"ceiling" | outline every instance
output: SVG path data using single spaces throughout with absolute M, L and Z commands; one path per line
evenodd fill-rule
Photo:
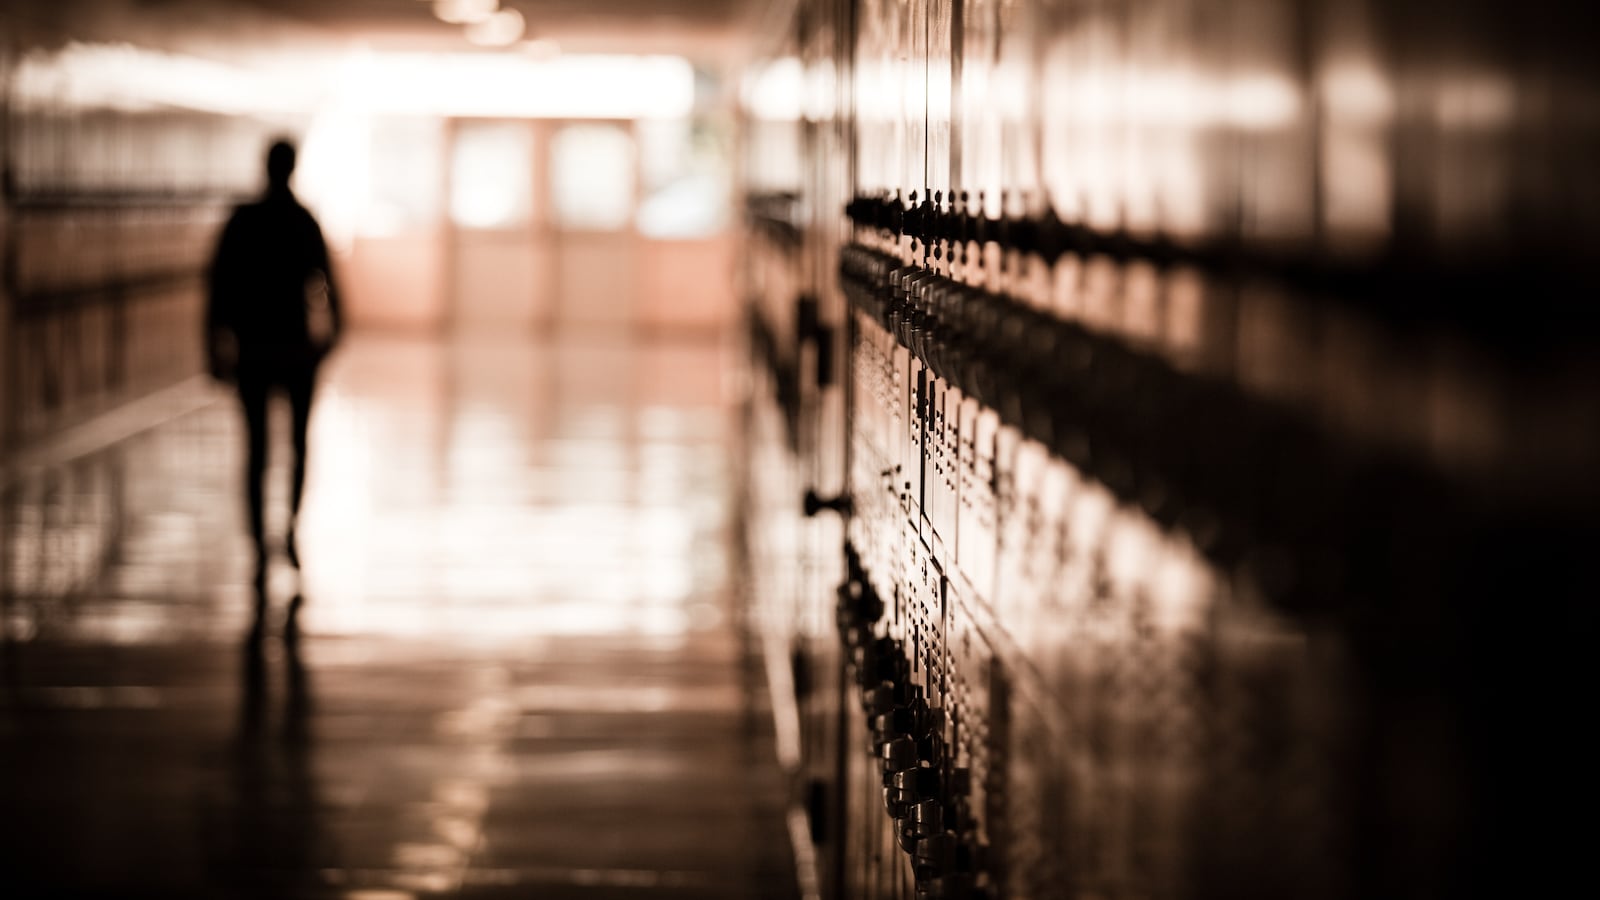
M 501 0 L 501 7 L 519 10 L 527 24 L 527 39 L 548 38 L 577 50 L 651 50 L 665 52 L 688 52 L 694 48 L 713 47 L 737 38 L 749 24 L 752 8 L 761 5 L 747 0 Z M 433 14 L 429 0 L 247 0 L 255 5 L 327 30 L 359 38 L 375 46 L 408 49 L 466 47 L 460 26 L 441 23 Z
M 460 26 L 443 23 L 434 17 L 430 0 L 56 0 L 7 4 L 0 18 L 24 25 L 24 43 L 70 40 L 116 40 L 218 54 L 269 52 L 286 48 L 313 49 L 357 43 L 379 50 L 472 50 Z M 768 0 L 501 0 L 501 6 L 522 12 L 527 25 L 525 39 L 554 40 L 565 52 L 630 52 L 682 54 L 703 63 L 734 62 Z
M 719 31 L 740 17 L 750 4 L 744 0 L 501 0 L 501 7 L 514 8 L 523 13 L 532 30 L 606 29 L 620 31 L 646 31 L 658 28 L 699 28 Z M 459 31 L 458 27 L 442 23 L 433 16 L 429 0 L 239 0 L 328 28 L 367 36 L 434 37 Z

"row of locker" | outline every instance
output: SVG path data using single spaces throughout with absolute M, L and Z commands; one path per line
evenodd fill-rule
M 262 183 L 262 155 L 275 126 L 264 120 L 185 111 L 145 112 L 140 111 L 11 108 L 5 142 L 8 283 L 20 309 L 47 307 L 117 291 L 121 287 L 201 272 L 230 204 L 257 193 Z
M 108 286 L 127 285 L 196 274 L 204 270 L 227 213 L 226 204 L 214 201 L 180 205 L 64 206 L 14 209 L 14 289 L 27 308 L 70 302 L 70 296 L 91 294 Z
M 990 217 L 1052 208 L 1061 219 L 1100 228 L 1208 239 L 1231 238 L 1286 250 L 1360 259 L 1395 246 L 1433 258 L 1483 254 L 1584 258 L 1583 236 L 1595 231 L 1600 185 L 1582 161 L 1593 155 L 1600 132 L 1582 110 L 1598 72 L 1584 42 L 1595 35 L 1584 2 L 1541 0 L 1520 4 L 1355 0 L 1135 0 L 1131 2 L 1013 2 L 1009 0 L 861 0 L 838 25 L 848 28 L 849 71 L 836 71 L 825 57 L 814 61 L 798 109 L 811 118 L 852 112 L 857 187 L 871 194 L 956 187 L 971 194 Z
M 98 198 L 141 197 L 237 197 L 255 192 L 261 184 L 261 155 L 269 139 L 285 125 L 255 118 L 180 110 L 146 111 L 35 108 L 13 109 L 8 129 L 8 153 L 13 189 L 18 197 L 68 198 L 85 195 Z
M 924 367 L 913 350 L 862 312 L 852 352 L 852 479 L 842 588 L 828 592 L 815 575 L 830 540 L 798 516 L 799 470 L 781 433 L 778 403 L 765 402 L 772 423 L 751 475 L 770 489 L 753 501 L 762 541 L 784 534 L 757 562 L 766 614 L 789 625 L 807 689 L 810 758 L 802 766 L 824 798 L 812 806 L 842 896 L 1145 897 L 1459 895 L 1519 872 L 1528 850 L 1497 817 L 1520 806 L 1488 798 L 1513 778 L 1544 786 L 1577 773 L 1571 751 L 1514 733 L 1473 733 L 1566 702 L 1562 674 L 1580 658 L 1565 631 L 1577 581 L 1558 587 L 1515 626 L 1494 605 L 1518 579 L 1498 563 L 1541 558 L 1526 533 L 1490 534 L 1469 549 L 1496 563 L 1470 569 L 1483 583 L 1451 592 L 1396 572 L 1381 597 L 1349 596 L 1322 610 L 1286 609 L 1267 579 L 1221 567 L 1181 531 L 1157 520 Z M 1582 571 L 1571 534 L 1551 532 L 1564 545 L 1540 559 L 1558 579 Z M 817 640 L 817 606 L 832 612 L 839 629 L 834 648 Z M 1501 628 L 1536 635 L 1540 649 L 1494 641 Z M 954 446 L 932 450 L 946 416 L 958 422 Z M 786 587 L 775 571 L 799 561 L 805 576 Z M 1494 701 L 1470 693 L 1477 684 L 1502 693 Z
M 1343 684 L 1304 650 L 1312 637 L 1210 565 L 1190 542 L 1169 533 L 984 406 L 942 382 L 880 326 L 862 317 L 852 361 L 858 390 L 852 411 L 851 592 L 862 592 L 868 610 L 844 645 L 870 647 L 891 665 L 857 651 L 850 663 L 871 713 L 920 721 L 934 744 L 910 760 L 896 760 L 878 719 L 866 733 L 890 790 L 910 777 L 952 785 L 942 817 L 965 826 L 952 834 L 955 876 L 931 873 L 930 854 L 917 847 L 904 862 L 882 851 L 883 830 L 872 817 L 860 814 L 855 859 L 889 859 L 889 869 L 852 870 L 844 896 L 883 896 L 886 884 L 938 896 L 1275 896 L 1308 877 L 1336 897 L 1344 859 L 1321 828 L 1338 829 L 1336 775 L 1318 728 L 1341 711 Z M 1225 833 L 1251 856 L 1228 866 L 1206 838 Z M 1259 744 L 1276 741 L 1281 758 L 1263 761 Z M 1260 679 L 1276 682 L 1273 696 L 1263 697 Z M 1255 638 L 1271 648 L 1232 649 Z
M 1577 838 L 1553 824 L 1560 796 L 1585 784 L 1570 708 L 1581 665 L 1592 462 L 1600 448 L 1591 261 L 1594 123 L 1576 112 L 1594 76 L 1580 4 L 1549 0 L 1511 7 L 1414 1 L 1143 0 L 1127 3 L 982 0 L 802 1 L 751 78 L 745 179 L 752 195 L 744 270 L 753 352 L 745 531 L 758 618 L 790 656 L 801 733 L 796 795 L 809 811 L 821 894 L 840 897 L 1083 897 L 1470 896 L 1559 885 L 1583 859 Z
M 87 108 L 67 92 L 55 105 L 23 94 L 18 80 L 24 59 L 0 53 L 5 78 L 3 165 L 7 176 L 0 232 L 4 242 L 6 328 L 0 331 L 5 366 L 0 375 L 0 443 L 16 445 L 132 397 L 199 371 L 204 270 L 230 205 L 260 189 L 263 149 L 279 122 L 188 110 Z

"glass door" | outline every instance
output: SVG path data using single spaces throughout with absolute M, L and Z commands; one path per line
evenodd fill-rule
M 638 160 L 631 122 L 558 123 L 550 133 L 548 176 L 554 267 L 555 317 L 559 327 L 572 330 L 617 331 L 633 328 L 637 316 L 639 254 L 635 220 Z
M 549 272 L 552 260 L 537 195 L 539 163 L 538 123 L 532 120 L 455 119 L 450 144 L 449 181 L 452 323 L 457 332 L 529 333 L 547 324 L 551 316 Z

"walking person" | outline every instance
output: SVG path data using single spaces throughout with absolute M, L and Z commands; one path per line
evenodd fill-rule
M 312 214 L 297 200 L 289 185 L 296 161 L 296 148 L 282 139 L 272 144 L 266 156 L 267 189 L 259 200 L 236 207 L 221 234 L 210 270 L 206 325 L 206 347 L 210 374 L 237 387 L 248 430 L 246 481 L 250 533 L 256 550 L 256 584 L 264 584 L 268 555 L 265 530 L 264 489 L 268 440 L 268 399 L 277 390 L 287 395 L 292 411 L 293 468 L 290 497 L 291 514 L 283 548 L 291 564 L 299 568 L 299 551 L 295 535 L 306 473 L 307 433 L 318 367 L 337 342 L 342 330 L 339 298 L 321 229 Z

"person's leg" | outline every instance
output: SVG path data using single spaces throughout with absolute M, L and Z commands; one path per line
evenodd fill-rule
M 292 410 L 292 428 L 293 462 L 291 492 L 291 517 L 287 537 L 287 553 L 292 564 L 298 567 L 299 561 L 296 531 L 303 494 L 307 465 L 308 431 L 317 370 L 313 366 L 309 366 L 287 378 L 286 386 Z
M 247 435 L 245 482 L 249 531 L 256 551 L 257 579 L 264 577 L 266 565 L 266 552 L 264 518 L 264 485 L 267 461 L 268 428 L 267 401 L 269 390 L 268 381 L 259 373 L 240 370 L 237 386 L 245 418 Z

